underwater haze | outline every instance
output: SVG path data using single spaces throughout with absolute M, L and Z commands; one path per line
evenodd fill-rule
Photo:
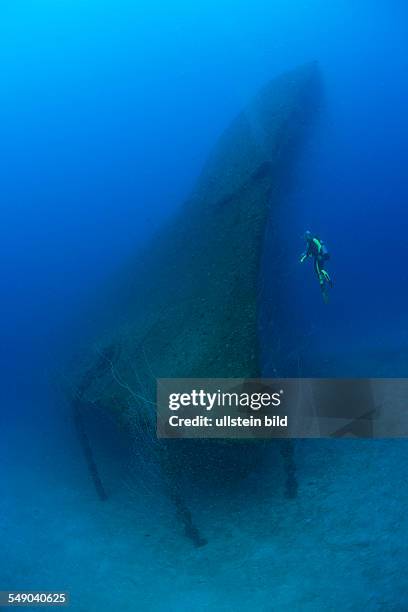
M 250 474 L 237 489 L 191 501 L 194 516 L 209 543 L 195 549 L 184 535 L 171 502 L 161 492 L 148 456 L 141 460 L 139 478 L 124 473 L 123 463 L 134 466 L 120 435 L 103 424 L 94 433 L 97 453 L 110 494 L 104 504 L 96 497 L 61 388 L 66 364 L 80 350 L 109 306 L 102 293 L 187 199 L 212 147 L 225 128 L 263 85 L 284 71 L 317 60 L 323 83 L 323 98 L 317 118 L 301 149 L 281 204 L 267 231 L 262 277 L 266 299 L 262 325 L 263 372 L 274 375 L 272 348 L 276 339 L 267 313 L 276 297 L 274 236 L 279 236 L 287 313 L 279 321 L 281 340 L 286 347 L 284 375 L 402 377 L 407 375 L 408 228 L 408 7 L 399 0 L 277 0 L 117 1 L 20 0 L 0 6 L 0 185 L 3 288 L 0 312 L 3 444 L 0 449 L 0 525 L 3 553 L 0 563 L 0 590 L 68 590 L 73 611 L 121 610 L 307 610 L 408 610 L 408 589 L 404 573 L 408 530 L 407 446 L 405 440 L 357 441 L 298 441 L 295 454 L 299 491 L 295 500 L 284 496 L 284 476 L 275 467 L 278 451 L 271 448 L 271 465 Z M 310 261 L 300 265 L 305 230 L 311 230 L 327 243 L 331 256 L 328 267 L 334 282 L 329 304 L 323 303 Z

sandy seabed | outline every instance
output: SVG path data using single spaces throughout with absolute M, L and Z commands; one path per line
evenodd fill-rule
M 311 610 L 408 610 L 408 586 L 405 575 L 408 527 L 408 464 L 407 441 L 310 440 L 297 442 L 295 455 L 299 488 L 296 500 L 285 499 L 284 474 L 276 447 L 270 446 L 270 459 L 233 489 L 223 494 L 191 496 L 191 512 L 208 544 L 196 549 L 184 535 L 171 502 L 165 497 L 153 469 L 141 463 L 130 479 L 121 473 L 116 452 L 109 448 L 105 457 L 98 456 L 110 497 L 104 504 L 97 499 L 84 464 L 69 415 L 37 398 L 32 406 L 29 400 L 13 407 L 10 419 L 4 419 L 0 466 L 2 487 L 0 521 L 3 554 L 0 569 L 1 589 L 68 590 L 71 595 L 71 610 L 88 612 L 108 610 L 182 610 Z M 39 418 L 46 405 L 50 418 Z

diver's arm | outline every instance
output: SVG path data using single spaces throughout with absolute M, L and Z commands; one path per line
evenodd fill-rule
M 312 250 L 309 244 L 307 250 L 303 253 L 300 259 L 300 263 L 302 263 L 308 258 L 312 255 Z

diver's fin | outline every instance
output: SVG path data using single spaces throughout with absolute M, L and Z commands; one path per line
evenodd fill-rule
M 320 290 L 322 293 L 323 302 L 326 304 L 330 303 L 329 302 L 329 293 L 328 293 L 326 285 L 324 283 L 320 283 Z
M 329 303 L 329 297 L 328 292 L 327 292 L 325 287 L 321 287 L 321 290 L 324 303 L 327 304 Z

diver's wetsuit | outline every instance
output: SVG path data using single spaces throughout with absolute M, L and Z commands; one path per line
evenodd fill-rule
M 312 237 L 308 240 L 308 244 L 306 252 L 303 255 L 301 259 L 302 262 L 309 257 L 313 257 L 314 261 L 314 269 L 319 281 L 322 288 L 325 280 L 331 285 L 331 280 L 329 275 L 324 268 L 324 262 L 328 260 L 330 256 L 323 242 L 318 237 Z

